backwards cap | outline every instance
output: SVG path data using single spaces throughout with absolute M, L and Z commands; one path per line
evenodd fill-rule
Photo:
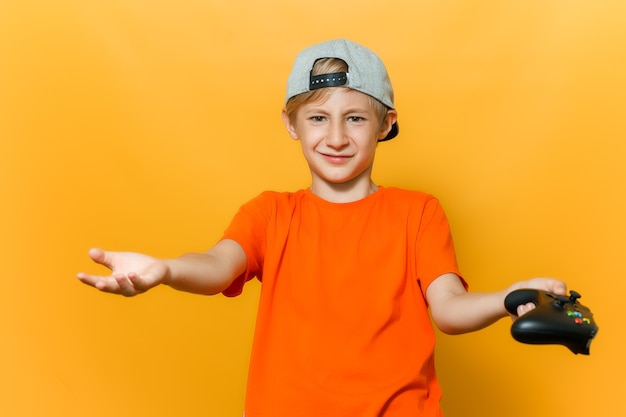
M 285 103 L 294 96 L 321 88 L 343 86 L 366 94 L 378 100 L 391 109 L 395 109 L 393 101 L 394 97 L 393 89 L 386 69 L 382 61 L 374 52 L 363 46 L 345 39 L 336 39 L 310 46 L 302 51 L 297 56 L 287 83 L 287 92 Z M 347 73 L 342 72 L 329 74 L 312 75 L 312 68 L 316 61 L 323 58 L 338 58 L 346 62 L 348 69 Z M 398 133 L 398 126 L 395 122 L 390 132 L 382 141 L 394 138 Z

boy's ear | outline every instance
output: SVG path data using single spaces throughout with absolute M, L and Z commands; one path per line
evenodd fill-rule
M 292 139 L 297 140 L 299 139 L 297 132 L 294 125 L 293 124 L 287 114 L 286 110 L 284 109 L 283 108 L 281 115 L 283 122 L 284 123 L 287 130 Z
M 397 120 L 397 110 L 389 109 L 383 122 L 380 129 L 378 138 L 379 140 L 384 139 L 388 135 L 391 130 L 393 125 Z

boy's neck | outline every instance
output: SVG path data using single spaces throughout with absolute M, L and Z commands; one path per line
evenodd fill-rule
M 310 187 L 311 192 L 315 195 L 327 201 L 335 203 L 347 203 L 357 201 L 362 199 L 377 191 L 379 187 L 370 178 L 367 182 L 361 181 L 357 182 L 333 183 L 322 181 L 313 181 Z

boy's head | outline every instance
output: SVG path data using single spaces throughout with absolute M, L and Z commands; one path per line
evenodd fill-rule
M 374 107 L 380 107 L 380 113 L 383 117 L 387 109 L 395 109 L 393 101 L 394 95 L 389 76 L 383 63 L 378 56 L 368 49 L 351 41 L 343 39 L 335 39 L 308 47 L 297 56 L 287 83 L 286 103 L 288 108 L 296 101 L 305 101 L 315 100 L 321 89 L 329 87 L 346 87 L 365 94 L 373 98 Z M 395 122 L 390 132 L 382 141 L 394 138 L 398 133 L 398 126 Z

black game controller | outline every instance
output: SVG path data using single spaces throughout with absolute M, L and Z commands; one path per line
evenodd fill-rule
M 511 328 L 512 337 L 519 342 L 531 344 L 557 344 L 564 345 L 576 354 L 581 353 L 589 356 L 589 348 L 592 340 L 598 332 L 598 327 L 594 321 L 591 311 L 577 300 L 582 296 L 574 291 L 570 291 L 570 296 L 556 295 L 545 291 L 532 289 L 522 289 L 511 292 L 505 299 L 505 308 L 512 314 L 517 315 L 517 307 L 530 302 L 535 304 L 536 308 L 516 319 Z

